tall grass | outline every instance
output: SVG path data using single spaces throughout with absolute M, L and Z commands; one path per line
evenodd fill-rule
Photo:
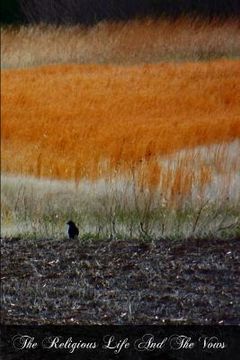
M 40 180 L 29 177 L 2 175 L 2 236 L 10 236 L 63 237 L 67 236 L 64 225 L 70 218 L 74 219 L 80 227 L 80 235 L 82 239 L 95 237 L 104 238 L 108 237 L 125 238 L 140 237 L 147 240 L 158 238 L 169 238 L 173 239 L 217 237 L 230 238 L 234 236 L 240 236 L 240 193 L 239 180 L 240 158 L 238 154 L 240 150 L 240 142 L 237 141 L 229 145 L 213 146 L 178 152 L 170 157 L 159 159 L 162 171 L 157 183 L 147 185 L 143 169 L 139 169 L 139 175 L 134 168 L 128 175 L 116 174 L 95 181 L 83 180 L 78 182 L 72 181 Z M 203 178 L 202 169 L 203 165 L 211 170 L 211 178 Z M 186 176 L 192 180 L 186 187 Z M 220 154 L 222 163 L 217 160 Z
M 16 28 L 9 27 L 2 29 L 1 34 L 2 45 L 1 50 L 1 57 L 2 67 L 27 67 L 45 64 L 76 63 L 84 64 L 88 63 L 103 64 L 127 64 L 154 63 L 162 61 L 180 61 L 184 60 L 195 61 L 222 58 L 240 58 L 240 34 L 239 21 L 230 19 L 223 21 L 216 20 L 208 21 L 197 19 L 180 18 L 174 21 L 164 19 L 158 20 L 149 19 L 141 20 L 134 20 L 127 22 L 103 22 L 89 28 L 81 26 L 53 26 L 49 25 L 23 26 Z
M 170 154 L 184 148 L 192 148 L 196 146 L 227 142 L 240 137 L 239 99 L 240 87 L 240 63 L 236 61 L 218 61 L 207 63 L 173 65 L 168 64 L 131 67 L 127 68 L 110 66 L 52 66 L 34 69 L 3 71 L 2 78 L 2 146 L 2 170 L 7 173 L 32 175 L 42 177 L 79 180 L 83 178 L 94 179 L 100 178 L 116 171 L 123 174 L 133 168 L 138 169 L 147 163 L 146 177 L 150 183 L 157 182 L 161 170 L 158 163 L 158 156 Z M 202 179 L 212 176 L 204 166 L 202 170 Z M 222 166 L 220 155 L 217 166 Z M 186 188 L 191 179 L 186 177 Z
M 240 164 L 240 106 L 238 96 L 240 89 L 240 61 L 220 60 L 207 63 L 164 64 L 133 66 L 129 67 L 109 65 L 60 65 L 18 70 L 2 70 L 2 170 L 4 174 L 2 184 L 2 220 L 4 236 L 16 234 L 40 237 L 53 237 L 64 236 L 62 225 L 71 218 L 81 225 L 81 237 L 86 238 L 93 234 L 98 237 L 141 237 L 145 239 L 161 238 L 226 237 L 240 236 L 239 208 L 240 200 L 239 174 Z

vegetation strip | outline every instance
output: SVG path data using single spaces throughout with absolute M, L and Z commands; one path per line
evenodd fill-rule
M 240 59 L 240 34 L 239 21 L 232 19 L 223 21 L 217 20 L 207 21 L 203 19 L 191 19 L 182 17 L 174 21 L 167 19 L 150 19 L 134 20 L 127 22 L 103 22 L 88 28 L 78 25 L 72 26 L 36 25 L 16 27 L 8 27 L 1 29 L 1 60 L 2 68 L 25 67 L 53 64 L 109 64 L 128 65 L 164 62 L 195 61 L 205 61 L 223 58 L 234 59 Z

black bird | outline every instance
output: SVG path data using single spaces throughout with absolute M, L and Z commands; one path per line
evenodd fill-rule
M 69 226 L 68 230 L 68 234 L 70 239 L 73 239 L 79 235 L 79 230 L 78 228 L 73 221 L 71 221 L 71 220 L 67 222 L 68 227 Z

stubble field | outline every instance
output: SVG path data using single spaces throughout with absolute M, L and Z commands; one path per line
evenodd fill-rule
M 200 242 L 193 239 L 179 244 L 158 241 L 151 243 L 142 242 L 138 240 L 89 240 L 85 242 L 47 239 L 35 240 L 13 239 L 5 239 L 2 244 L 3 248 L 2 280 L 3 296 L 2 318 L 5 324 L 63 324 L 73 325 L 114 324 L 118 325 L 135 324 L 164 325 L 168 324 L 183 325 L 195 324 L 208 325 L 239 325 L 239 264 L 240 252 L 239 241 L 235 240 L 228 241 L 219 239 L 212 240 L 204 239 Z

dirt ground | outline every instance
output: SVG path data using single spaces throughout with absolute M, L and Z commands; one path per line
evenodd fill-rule
M 79 324 L 83 325 L 100 324 L 227 324 L 240 324 L 240 304 L 239 300 L 240 278 L 240 239 L 233 239 L 228 241 L 203 239 L 199 240 L 190 239 L 182 243 L 161 240 L 150 243 L 137 240 L 103 240 L 71 241 L 66 239 L 52 240 L 48 239 L 34 240 L 15 238 L 9 239 L 3 238 L 1 242 L 2 263 L 1 267 L 2 289 L 2 321 L 6 324 Z

